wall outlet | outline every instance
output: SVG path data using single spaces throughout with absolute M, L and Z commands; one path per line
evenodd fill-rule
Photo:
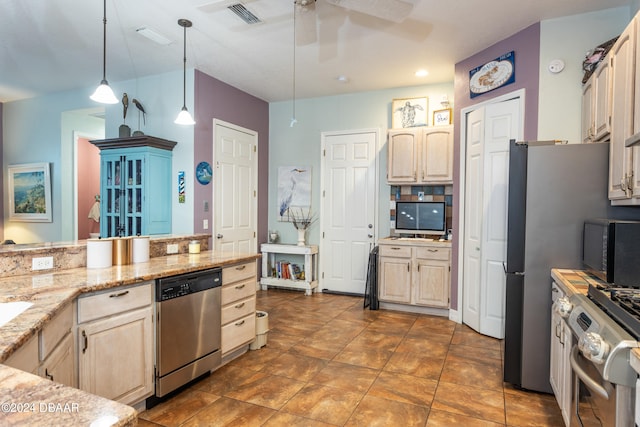
M 41 270 L 52 269 L 54 266 L 53 259 L 52 255 L 48 257 L 36 257 L 32 258 L 32 270 Z
M 177 254 L 179 250 L 179 245 L 177 244 L 167 244 L 167 254 Z

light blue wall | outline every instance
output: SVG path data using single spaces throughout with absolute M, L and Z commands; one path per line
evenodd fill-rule
M 610 39 L 619 35 L 630 22 L 632 15 L 629 7 L 620 7 L 602 11 L 548 20 L 541 22 L 539 114 L 538 131 L 538 139 L 563 139 L 575 144 L 581 142 L 581 115 L 582 79 L 584 74 L 582 64 L 587 51 Z M 552 59 L 562 59 L 566 65 L 562 73 L 554 74 L 547 69 Z
M 6 181 L 8 165 L 27 163 L 49 162 L 51 166 L 53 223 L 29 223 L 8 221 L 9 207 L 5 204 L 4 213 L 5 239 L 12 239 L 19 243 L 45 242 L 71 240 L 73 233 L 69 225 L 74 208 L 71 196 L 73 189 L 73 149 L 72 140 L 74 131 L 93 134 L 97 131 L 94 123 L 84 124 L 74 119 L 68 112 L 100 106 L 88 99 L 95 87 L 51 94 L 3 104 L 3 170 L 5 181 L 4 194 L 8 194 Z M 173 121 L 182 107 L 182 71 L 119 82 L 109 82 L 118 98 L 126 91 L 130 100 L 137 97 L 147 110 L 147 123 L 139 128 L 146 134 L 179 142 L 173 150 L 173 167 L 171 172 L 176 185 L 172 187 L 172 208 L 173 232 L 179 234 L 193 232 L 193 185 L 187 185 L 186 192 L 187 203 L 179 204 L 177 200 L 177 171 L 184 171 L 189 176 L 193 176 L 193 127 L 176 125 Z M 122 122 L 122 104 L 105 105 L 105 138 L 118 137 L 118 128 Z M 127 122 L 133 130 L 137 129 L 137 110 L 131 104 L 127 116 Z M 194 71 L 187 69 L 187 94 L 193 94 Z M 187 106 L 193 113 L 193 99 L 187 96 Z
M 290 127 L 293 110 L 291 101 L 270 103 L 269 192 L 269 211 L 268 215 L 269 230 L 279 230 L 281 242 L 294 244 L 297 240 L 297 235 L 293 226 L 287 223 L 278 223 L 277 218 L 277 176 L 279 167 L 295 165 L 312 166 L 312 211 L 319 212 L 320 203 L 321 132 L 376 128 L 380 130 L 381 140 L 379 146 L 379 200 L 388 200 L 390 188 L 386 183 L 386 171 L 387 157 L 386 133 L 391 124 L 391 103 L 394 98 L 428 97 L 429 108 L 428 119 L 430 124 L 433 110 L 442 108 L 440 101 L 443 95 L 447 95 L 449 100 L 453 100 L 453 83 L 448 83 L 401 88 L 334 96 L 296 100 L 296 115 L 297 122 L 294 127 Z M 377 215 L 379 224 L 378 237 L 389 236 L 389 218 L 388 203 L 379 203 Z M 315 244 L 319 243 L 319 225 L 314 225 L 306 237 L 309 243 Z

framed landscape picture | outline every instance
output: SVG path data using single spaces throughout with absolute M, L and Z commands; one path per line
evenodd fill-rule
M 393 99 L 392 104 L 392 128 L 406 128 L 422 126 L 427 126 L 428 102 L 428 97 L 419 97 L 417 98 L 411 98 Z
M 30 163 L 32 164 L 12 165 L 8 167 L 9 201 L 10 214 L 8 218 L 12 221 L 35 222 L 52 222 L 51 194 L 50 163 Z

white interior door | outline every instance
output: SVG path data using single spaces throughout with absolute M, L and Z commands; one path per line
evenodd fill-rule
M 369 130 L 322 134 L 322 187 L 320 224 L 321 228 L 320 259 L 320 289 L 353 294 L 364 294 L 369 253 L 375 242 L 376 218 L 376 156 L 380 132 Z
M 214 251 L 253 252 L 257 250 L 257 140 L 257 133 L 219 120 L 214 120 L 214 162 L 215 166 L 214 183 L 214 226 L 213 231 Z
M 506 259 L 509 145 L 509 140 L 513 138 L 520 139 L 522 134 L 519 98 L 487 105 L 472 112 L 467 116 L 466 151 L 467 164 L 465 186 L 465 203 L 464 218 L 465 228 L 464 241 L 463 300 L 463 322 L 479 332 L 497 338 L 504 338 L 505 298 L 505 276 L 503 266 Z

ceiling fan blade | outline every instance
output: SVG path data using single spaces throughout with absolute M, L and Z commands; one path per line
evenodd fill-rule
M 397 23 L 401 22 L 412 12 L 414 3 L 402 0 L 324 0 L 328 3 L 354 11 L 377 17 L 385 20 L 389 20 Z
M 316 42 L 317 38 L 316 15 L 315 2 L 311 2 L 305 5 L 303 5 L 296 1 L 294 9 L 295 17 L 294 21 L 295 29 L 295 44 L 301 46 L 310 44 Z

